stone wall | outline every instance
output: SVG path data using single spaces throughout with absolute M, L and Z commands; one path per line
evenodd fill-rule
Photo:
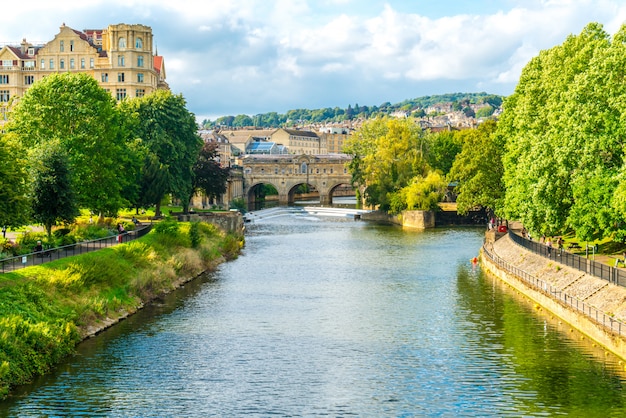
M 435 214 L 431 211 L 405 211 L 398 215 L 391 215 L 385 212 L 379 211 L 373 211 L 375 212 L 365 213 L 361 215 L 361 220 L 383 223 L 394 224 L 409 229 L 418 229 L 435 228 Z
M 200 221 L 209 223 L 228 233 L 243 234 L 244 230 L 244 223 L 242 214 L 237 211 L 232 211 L 228 212 L 203 212 L 191 214 L 181 214 L 176 217 L 180 221 Z
M 514 243 L 507 235 L 487 245 L 488 250 L 511 266 L 509 270 L 492 261 L 483 251 L 480 256 L 483 268 L 558 317 L 620 357 L 626 360 L 626 339 L 602 325 L 603 318 L 609 318 L 606 323 L 610 323 L 612 319 L 626 322 L 626 289 L 607 282 L 531 252 Z M 580 301 L 594 311 L 604 312 L 605 316 L 599 315 L 597 320 L 575 309 L 562 302 L 565 294 L 570 301 Z M 555 291 L 554 295 L 547 293 L 541 287 L 533 286 L 518 276 L 521 272 L 538 279 Z

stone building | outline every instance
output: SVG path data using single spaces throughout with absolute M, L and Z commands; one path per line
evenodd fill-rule
M 316 133 L 312 131 L 280 128 L 274 131 L 271 135 L 271 141 L 283 145 L 288 149 L 290 154 L 303 155 L 314 155 L 327 154 L 327 150 L 322 148 L 322 144 L 320 138 Z
M 96 79 L 101 87 L 110 92 L 115 99 L 121 100 L 127 97 L 141 97 L 158 89 L 168 89 L 163 58 L 153 53 L 153 35 L 150 27 L 138 24 L 131 25 L 125 24 L 110 25 L 105 29 L 87 29 L 79 31 L 62 24 L 58 34 L 50 41 L 42 45 L 33 45 L 24 39 L 20 45 L 6 45 L 0 49 L 0 125 L 6 120 L 6 111 L 12 100 L 21 96 L 33 84 L 47 75 L 62 72 L 86 72 Z

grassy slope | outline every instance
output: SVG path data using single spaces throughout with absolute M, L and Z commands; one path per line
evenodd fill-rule
M 12 386 L 27 382 L 35 376 L 48 372 L 61 358 L 73 352 L 77 343 L 94 332 L 137 310 L 145 303 L 164 293 L 171 291 L 182 283 L 215 266 L 225 259 L 237 257 L 244 238 L 223 234 L 211 225 L 199 223 L 200 244 L 192 249 L 189 224 L 179 224 L 179 230 L 154 231 L 139 240 L 79 256 L 59 260 L 42 265 L 0 275 L 0 398 L 5 397 Z

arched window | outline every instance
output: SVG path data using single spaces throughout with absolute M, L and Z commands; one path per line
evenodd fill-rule
M 138 49 L 143 49 L 143 43 L 142 39 L 138 37 L 138 38 L 135 39 L 135 48 Z
M 119 37 L 118 45 L 119 49 L 125 49 L 126 47 L 126 39 L 122 37 L 120 39 Z
M 307 166 L 306 162 L 303 162 L 301 165 L 301 172 L 302 174 L 306 174 L 307 172 Z

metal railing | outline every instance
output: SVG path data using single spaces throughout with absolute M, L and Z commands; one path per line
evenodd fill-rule
M 607 265 L 567 251 L 553 248 L 549 251 L 549 247 L 539 242 L 529 240 L 509 231 L 510 238 L 517 244 L 536 254 L 568 266 L 590 275 L 594 276 L 620 286 L 626 287 L 626 270 Z
M 509 263 L 487 249 L 487 245 L 483 245 L 483 254 L 493 262 L 496 266 L 509 272 L 523 281 L 530 287 L 548 296 L 552 299 L 556 300 L 567 306 L 573 310 L 583 314 L 593 322 L 604 327 L 617 335 L 622 336 L 626 333 L 626 323 L 614 318 L 613 317 L 583 301 L 566 293 L 561 290 L 523 270 Z M 515 234 L 509 233 L 512 238 Z
M 98 250 L 137 239 L 147 234 L 152 228 L 152 224 L 141 226 L 134 230 L 118 235 L 111 236 L 99 239 L 81 242 L 74 244 L 30 253 L 0 260 L 0 272 L 3 273 L 17 270 L 23 268 L 42 264 L 63 258 L 82 254 L 93 251 Z

